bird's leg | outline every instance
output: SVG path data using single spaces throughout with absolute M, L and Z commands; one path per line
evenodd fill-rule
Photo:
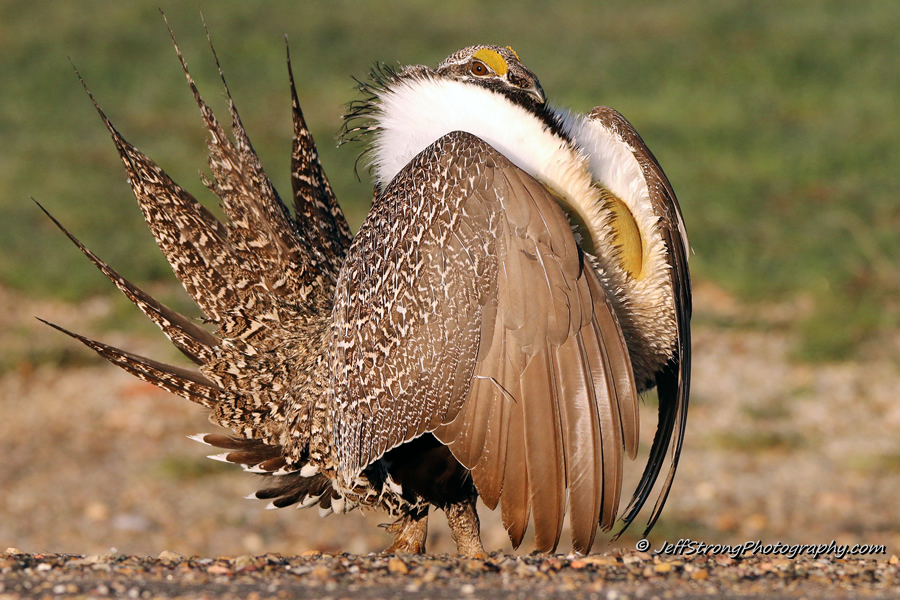
M 425 544 L 427 535 L 428 507 L 405 514 L 393 523 L 382 525 L 388 533 L 394 536 L 394 540 L 391 546 L 386 549 L 383 553 L 390 554 L 404 553 L 409 554 L 420 554 L 425 553 Z
M 463 557 L 476 558 L 486 558 L 487 556 L 480 538 L 480 523 L 475 502 L 477 497 L 473 495 L 465 500 L 448 505 L 445 510 L 452 537 L 457 544 L 458 554 Z

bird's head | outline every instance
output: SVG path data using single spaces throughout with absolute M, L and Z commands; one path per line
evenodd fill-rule
M 516 103 L 529 108 L 535 108 L 545 104 L 546 100 L 543 90 L 536 76 L 522 64 L 513 48 L 490 45 L 477 45 L 465 48 L 452 54 L 439 64 L 436 73 L 440 76 L 465 82 L 487 88 L 508 97 Z
M 466 131 L 483 139 L 503 152 L 514 154 L 513 148 L 530 135 L 546 131 L 555 138 L 552 144 L 557 146 L 567 140 L 562 124 L 562 113 L 554 109 L 547 101 L 540 83 L 534 73 L 524 66 L 512 48 L 490 45 L 475 45 L 455 52 L 442 61 L 436 69 L 421 65 L 412 65 L 396 69 L 380 63 L 371 71 L 369 81 L 358 81 L 363 97 L 350 103 L 341 134 L 341 142 L 360 141 L 367 146 L 359 157 L 372 166 L 378 185 L 383 186 L 420 151 L 442 136 L 453 131 Z

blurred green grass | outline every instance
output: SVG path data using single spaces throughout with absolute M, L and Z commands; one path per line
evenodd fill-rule
M 536 73 L 553 102 L 583 112 L 600 103 L 615 107 L 631 120 L 663 165 L 681 202 L 695 254 L 690 259 L 695 278 L 713 282 L 745 300 L 763 302 L 801 296 L 812 298 L 813 310 L 796 323 L 799 357 L 826 359 L 850 357 L 862 341 L 900 326 L 900 145 L 900 3 L 878 1 L 643 2 L 575 0 L 478 3 L 460 0 L 363 3 L 339 0 L 324 3 L 219 1 L 202 7 L 245 126 L 275 186 L 287 193 L 291 125 L 282 36 L 288 35 L 303 108 L 335 188 L 354 228 L 363 221 L 371 187 L 353 176 L 357 147 L 334 147 L 343 105 L 355 97 L 351 76 L 364 77 L 374 61 L 433 64 L 454 50 L 480 41 L 513 46 Z M 0 13 L 0 283 L 39 296 L 78 299 L 112 289 L 28 199 L 40 201 L 90 247 L 128 277 L 142 284 L 174 280 L 141 219 L 111 142 L 72 71 L 71 58 L 118 129 L 197 197 L 213 202 L 196 174 L 205 164 L 205 134 L 179 69 L 157 6 L 165 10 L 202 93 L 224 119 L 225 104 L 195 3 L 138 0 L 127 3 L 3 0 Z

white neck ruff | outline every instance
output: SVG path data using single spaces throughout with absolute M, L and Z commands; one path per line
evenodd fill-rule
M 552 133 L 538 117 L 499 94 L 474 85 L 447 79 L 411 79 L 396 83 L 379 95 L 379 109 L 372 115 L 379 129 L 375 139 L 373 165 L 376 182 L 383 188 L 416 155 L 441 137 L 454 131 L 465 131 L 482 138 L 524 171 L 554 187 L 567 188 L 552 172 L 554 165 L 566 164 L 569 168 L 584 169 L 585 160 L 574 152 L 566 140 Z

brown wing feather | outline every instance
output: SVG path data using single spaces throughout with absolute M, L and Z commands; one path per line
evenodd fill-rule
M 606 296 L 578 249 L 566 217 L 547 190 L 475 136 L 458 132 L 443 137 L 413 160 L 380 195 L 351 248 L 339 281 L 334 315 L 335 391 L 333 411 L 341 476 L 349 480 L 372 461 L 423 431 L 433 431 L 472 472 L 474 483 L 490 507 L 501 501 L 503 518 L 513 544 L 518 547 L 533 513 L 538 550 L 553 551 L 558 543 L 569 490 L 575 490 L 573 531 L 579 552 L 589 551 L 601 513 L 607 527 L 616 513 L 621 485 L 624 430 L 636 430 L 636 424 L 620 422 L 637 416 L 619 408 L 620 402 L 636 398 L 625 343 Z
M 659 229 L 667 249 L 666 258 L 671 270 L 671 281 L 677 325 L 677 342 L 675 354 L 662 371 L 657 374 L 656 381 L 659 399 L 659 423 L 651 448 L 648 462 L 634 495 L 623 516 L 624 526 L 618 535 L 634 520 L 648 498 L 666 460 L 666 455 L 671 443 L 671 454 L 668 473 L 650 517 L 644 535 L 648 533 L 658 518 L 668 496 L 681 453 L 687 417 L 690 383 L 690 359 L 691 345 L 690 322 L 692 310 L 690 275 L 688 265 L 689 245 L 681 211 L 672 187 L 655 157 L 632 126 L 619 112 L 607 107 L 596 107 L 588 116 L 620 136 L 629 146 L 640 165 L 648 187 L 654 211 L 659 219 Z
M 560 394 L 564 397 L 588 397 L 590 401 L 580 406 L 571 406 L 568 402 L 560 405 L 563 436 L 567 455 L 566 472 L 569 489 L 570 526 L 573 546 L 577 552 L 585 553 L 589 551 L 594 541 L 602 507 L 602 496 L 596 492 L 602 489 L 603 477 L 603 460 L 597 398 L 590 372 L 583 337 L 579 334 L 569 338 L 555 352 L 555 367 L 560 384 Z
M 556 548 L 562 528 L 566 501 L 566 453 L 563 444 L 560 417 L 560 405 L 569 399 L 559 397 L 550 356 L 554 352 L 547 343 L 542 351 L 531 357 L 528 365 L 521 375 L 522 389 L 540 391 L 521 399 L 524 421 L 526 466 L 531 484 L 529 488 L 534 520 L 536 550 L 548 552 Z
M 506 467 L 504 471 L 501 494 L 501 513 L 503 524 L 507 531 L 514 549 L 521 546 L 530 517 L 531 503 L 529 490 L 530 484 L 528 471 L 525 467 L 527 459 L 522 402 L 509 403 L 510 415 L 508 423 L 506 457 Z M 514 389 L 514 393 L 519 393 L 519 389 Z M 477 476 L 473 478 L 477 486 Z

